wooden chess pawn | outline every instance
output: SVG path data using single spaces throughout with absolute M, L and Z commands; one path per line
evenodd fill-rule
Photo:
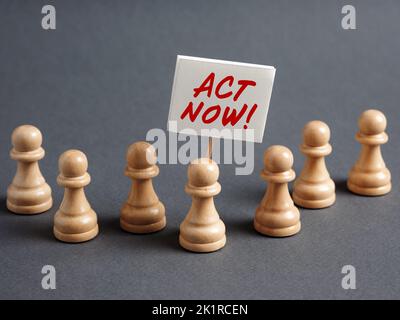
M 57 179 L 58 184 L 65 188 L 63 200 L 59 209 L 56 213 L 54 219 L 54 226 L 53 230 L 55 237 L 59 240 L 64 242 L 75 243 L 87 241 L 92 239 L 97 236 L 98 232 L 97 216 L 95 212 L 91 207 L 85 196 L 84 187 L 88 185 L 91 179 L 89 174 L 87 173 L 88 163 L 87 159 L 84 153 L 78 150 L 68 150 L 61 155 L 59 159 L 59 167 L 60 173 Z
M 132 179 L 132 186 L 127 200 L 121 209 L 120 218 L 120 225 L 123 230 L 133 233 L 152 233 L 163 229 L 166 225 L 165 208 L 163 204 L 158 198 L 154 190 L 152 182 L 152 178 L 156 177 L 159 173 L 159 168 L 155 164 L 157 160 L 156 152 L 153 146 L 146 142 L 142 141 L 133 144 L 128 148 L 126 157 L 127 161 L 127 166 L 124 174 Z
M 359 131 L 356 135 L 356 139 L 361 145 L 361 152 L 359 157 L 355 164 L 350 171 L 347 183 L 348 189 L 354 193 L 367 196 L 378 196 L 386 194 L 391 191 L 391 176 L 390 172 L 387 168 L 381 154 L 381 145 L 388 141 L 388 137 L 385 131 L 387 123 L 386 118 L 382 112 L 371 109 L 362 113 L 358 121 Z
M 287 183 L 295 179 L 295 173 L 292 169 L 293 161 L 293 156 L 290 150 L 283 146 L 276 145 L 268 148 L 264 154 L 264 169 L 261 173 L 261 178 L 268 182 L 268 187 L 264 197 L 256 212 L 254 222 L 254 226 L 257 231 L 262 234 L 275 237 L 284 237 L 293 235 L 299 232 L 301 228 L 300 215 L 298 208 L 294 204 L 290 196 Z
M 217 182 L 219 175 L 219 169 L 217 164 L 212 160 L 208 158 L 200 158 L 191 162 L 188 168 L 188 182 L 185 188 L 186 193 L 192 196 L 192 205 L 186 217 L 180 226 L 179 242 L 182 247 L 190 251 L 203 253 L 216 251 L 225 246 L 226 241 L 225 230 L 225 226 L 219 216 L 214 204 L 213 197 L 221 192 L 221 185 Z
M 36 214 L 41 213 L 50 209 L 52 205 L 51 187 L 46 182 L 40 171 L 38 161 L 44 157 L 46 151 L 41 147 L 42 141 L 42 135 L 38 128 L 31 125 L 23 125 L 16 128 L 12 134 L 12 140 L 13 148 L 10 153 L 11 159 L 18 161 L 16 174 L 12 182 L 7 191 L 7 208 L 11 211 L 18 214 Z
M 307 123 L 303 130 L 303 143 L 300 147 L 300 151 L 305 155 L 306 159 L 303 169 L 299 177 L 294 184 L 293 199 L 296 205 L 306 208 L 317 209 L 328 207 L 332 205 L 335 201 L 335 185 L 328 172 L 325 162 L 325 157 L 331 153 L 333 147 L 329 144 L 330 134 L 330 129 L 323 121 L 312 121 Z

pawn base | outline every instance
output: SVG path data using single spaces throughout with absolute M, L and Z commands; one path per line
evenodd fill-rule
M 336 197 L 335 193 L 328 198 L 319 200 L 313 200 L 303 199 L 299 198 L 294 192 L 293 196 L 293 200 L 295 204 L 301 207 L 309 209 L 319 209 L 326 208 L 331 206 L 335 203 Z
M 166 224 L 166 217 L 163 217 L 163 219 L 155 223 L 144 225 L 138 225 L 130 224 L 121 219 L 120 220 L 120 225 L 123 230 L 132 233 L 142 234 L 151 233 L 157 232 L 165 228 Z
M 45 202 L 40 204 L 35 205 L 27 206 L 18 205 L 14 204 L 8 200 L 7 201 L 7 206 L 8 210 L 16 214 L 31 215 L 39 214 L 49 210 L 52 206 L 53 204 L 52 197 Z
M 350 191 L 356 194 L 366 196 L 379 196 L 384 195 L 390 192 L 391 190 L 391 183 L 389 183 L 383 186 L 377 187 L 362 187 L 354 184 L 349 181 L 347 181 L 347 186 Z
M 262 225 L 256 221 L 254 221 L 254 227 L 256 231 L 264 235 L 270 236 L 273 237 L 286 237 L 294 235 L 298 233 L 301 229 L 301 222 L 298 222 L 296 225 L 284 228 L 272 228 Z
M 63 233 L 54 228 L 53 229 L 54 236 L 59 240 L 63 242 L 72 243 L 77 243 L 89 241 L 97 236 L 99 229 L 97 224 L 96 227 L 91 230 L 87 232 L 76 234 L 69 234 Z
M 212 252 L 216 251 L 224 247 L 226 243 L 226 237 L 224 234 L 223 238 L 215 242 L 211 243 L 193 243 L 186 240 L 180 235 L 179 238 L 179 244 L 185 249 L 189 251 L 201 253 L 205 253 Z

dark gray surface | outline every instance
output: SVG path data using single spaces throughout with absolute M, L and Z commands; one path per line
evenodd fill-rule
M 342 1 L 51 1 L 57 8 L 57 31 L 41 30 L 41 7 L 46 1 L 0 1 L 0 174 L 2 207 L 0 213 L 0 298 L 116 298 L 261 299 L 302 298 L 400 298 L 399 166 L 399 109 L 400 3 L 396 1 L 350 1 L 357 9 L 357 31 L 343 31 L 340 26 Z M 220 165 L 222 192 L 216 199 L 216 205 L 227 227 L 228 244 L 224 249 L 212 254 L 191 254 L 180 249 L 177 241 L 179 224 L 188 211 L 190 199 L 184 192 L 187 167 L 180 165 L 163 165 L 154 186 L 167 209 L 168 227 L 158 234 L 137 236 L 119 230 L 119 209 L 128 194 L 130 180 L 123 175 L 126 148 L 130 143 L 144 138 L 150 128 L 166 128 L 176 54 L 181 54 L 273 65 L 278 68 L 264 142 L 256 146 L 256 165 L 254 175 L 235 177 L 233 165 Z M 329 209 L 317 211 L 302 210 L 302 232 L 293 238 L 273 239 L 257 235 L 252 228 L 252 217 L 265 189 L 258 175 L 261 168 L 263 149 L 272 144 L 284 144 L 292 149 L 295 157 L 295 168 L 298 173 L 304 160 L 298 150 L 302 126 L 311 119 L 322 119 L 331 126 L 334 153 L 327 159 L 330 172 L 337 183 L 337 203 Z M 98 238 L 85 244 L 69 245 L 55 241 L 52 236 L 52 218 L 62 198 L 62 191 L 56 184 L 58 155 L 68 148 L 79 148 L 87 154 L 92 182 L 86 193 L 99 218 L 101 231 Z M 34 124 L 42 130 L 47 155 L 41 162 L 42 172 L 53 189 L 55 205 L 48 213 L 29 217 L 10 214 L 5 208 L 6 189 L 15 172 L 15 164 L 8 156 L 12 128 L 24 123 Z M 384 111 L 388 119 L 389 144 L 383 148 L 384 157 L 393 177 L 393 192 L 377 199 L 350 195 L 344 187 L 347 172 L 355 160 L 359 149 L 354 137 L 358 115 L 367 107 L 377 107 Z M 57 272 L 57 289 L 46 291 L 41 288 L 41 267 L 46 264 L 55 265 Z M 357 268 L 357 290 L 344 291 L 341 287 L 341 269 L 347 263 Z

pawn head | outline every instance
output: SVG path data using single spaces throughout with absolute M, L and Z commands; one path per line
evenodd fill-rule
M 359 128 L 361 133 L 367 135 L 374 135 L 382 133 L 385 131 L 387 123 L 386 117 L 385 116 L 381 111 L 373 109 L 371 109 L 363 112 L 360 116 L 358 122 Z
M 304 144 L 311 147 L 320 147 L 325 145 L 329 142 L 330 136 L 330 130 L 327 124 L 321 121 L 315 120 L 307 123 L 303 129 L 303 134 Z
M 59 169 L 61 174 L 65 177 L 73 178 L 76 177 L 80 177 L 84 175 L 87 171 L 88 167 L 88 161 L 86 155 L 82 152 L 78 150 L 67 150 L 60 156 L 59 161 Z
M 137 169 L 146 169 L 151 167 L 156 164 L 157 160 L 156 150 L 152 145 L 144 141 L 140 141 L 129 145 L 126 156 L 127 162 L 130 167 Z
M 188 180 L 190 185 L 197 187 L 203 187 L 210 186 L 216 183 L 218 179 L 219 175 L 219 170 L 218 166 L 215 161 L 208 158 L 202 158 L 193 160 L 190 164 L 188 168 Z
M 16 151 L 23 152 L 27 152 L 36 150 L 40 148 L 42 143 L 42 135 L 39 129 L 34 126 L 30 125 L 22 125 L 16 128 L 15 128 L 12 134 L 12 143 Z
M 291 151 L 287 147 L 279 145 L 273 145 L 266 150 L 264 154 L 264 165 L 266 169 L 270 172 L 274 173 L 278 173 L 288 171 L 292 168 L 293 164 L 293 155 Z

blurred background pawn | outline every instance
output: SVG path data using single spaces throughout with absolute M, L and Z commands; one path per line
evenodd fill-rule
M 18 214 L 37 214 L 49 210 L 52 206 L 51 188 L 46 182 L 40 170 L 38 161 L 44 157 L 45 153 L 44 149 L 41 147 L 42 143 L 42 135 L 39 129 L 31 125 L 23 125 L 18 127 L 13 131 L 11 140 L 13 145 L 10 155 L 12 159 L 17 161 L 17 170 L 12 182 L 7 190 L 7 208 L 11 211 Z
M 391 191 L 391 176 L 390 172 L 387 168 L 381 154 L 381 145 L 387 143 L 388 137 L 385 131 L 387 123 L 385 115 L 378 110 L 371 109 L 362 113 L 358 121 L 359 130 L 356 135 L 356 139 L 361 145 L 361 151 L 358 159 L 350 171 L 347 183 L 348 189 L 354 193 L 367 196 L 378 196 L 386 194 Z
M 301 228 L 300 213 L 298 209 L 294 204 L 288 190 L 288 183 L 295 179 L 295 173 L 292 169 L 293 163 L 293 156 L 291 151 L 285 146 L 275 145 L 268 148 L 264 154 L 264 169 L 261 173 L 261 178 L 269 183 L 264 197 L 256 210 L 254 221 L 254 227 L 259 233 L 274 237 L 284 237 L 293 235 L 299 232 Z
M 88 167 L 88 162 L 84 153 L 78 150 L 68 150 L 61 155 L 59 159 L 59 167 L 60 173 L 57 179 L 58 184 L 65 189 L 62 202 L 54 218 L 54 226 L 53 231 L 56 238 L 61 241 L 72 243 L 82 242 L 90 240 L 97 236 L 99 230 L 97 222 L 97 216 L 95 212 L 91 207 L 85 195 L 84 189 L 90 182 L 91 178 L 87 171 Z
M 225 246 L 226 241 L 225 230 L 225 226 L 220 217 L 215 207 L 213 197 L 220 193 L 221 189 L 221 185 L 217 182 L 219 175 L 219 169 L 217 164 L 212 160 L 208 158 L 201 158 L 192 161 L 188 168 L 188 182 L 185 188 L 186 193 L 192 196 L 192 205 L 186 217 L 180 226 L 179 242 L 182 247 L 189 251 L 206 253 L 218 250 Z
M 293 199 L 296 205 L 306 208 L 315 209 L 319 209 L 331 206 L 335 201 L 335 184 L 331 178 L 325 164 L 325 157 L 332 152 L 332 148 L 329 142 L 330 136 L 330 130 L 327 124 L 321 121 L 312 121 L 307 123 L 303 130 L 303 142 L 299 148 L 306 158 L 303 169 L 294 184 Z
M 120 216 L 120 225 L 122 229 L 128 232 L 142 234 L 156 232 L 162 230 L 166 225 L 165 207 L 156 194 L 153 187 L 152 179 L 159 174 L 159 167 L 155 164 L 157 160 L 156 151 L 153 146 L 144 141 L 140 141 L 133 144 L 128 148 L 126 156 L 127 164 L 125 171 L 125 175 L 132 179 L 132 183 L 128 198 L 121 209 Z

